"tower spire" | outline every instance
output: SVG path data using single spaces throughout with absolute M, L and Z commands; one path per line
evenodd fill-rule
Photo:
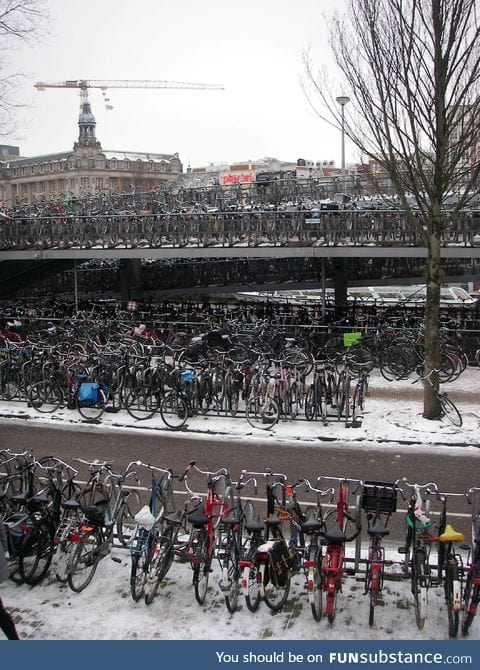
M 81 148 L 91 147 L 96 148 L 100 147 L 100 143 L 96 139 L 95 131 L 96 127 L 96 121 L 91 109 L 91 106 L 88 97 L 87 89 L 85 88 L 81 90 L 81 98 L 80 111 L 78 123 L 79 129 L 79 133 L 78 142 L 75 143 L 75 148 Z

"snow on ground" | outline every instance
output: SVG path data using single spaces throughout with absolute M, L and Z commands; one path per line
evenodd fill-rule
M 312 619 L 302 575 L 294 576 L 289 601 L 280 613 L 272 613 L 263 603 L 256 613 L 249 612 L 240 598 L 238 611 L 232 615 L 227 612 L 218 584 L 220 577 L 217 565 L 211 575 L 206 603 L 201 607 L 196 603 L 191 582 L 191 570 L 188 564 L 174 563 L 153 604 L 135 603 L 129 593 L 130 558 L 128 550 L 117 548 L 113 550 L 120 563 L 114 562 L 107 557 L 101 562 L 91 585 L 82 593 L 76 594 L 50 577 L 36 587 L 3 583 L 0 588 L 2 600 L 12 613 L 22 639 L 66 639 L 225 640 L 386 640 L 391 639 L 448 640 L 447 619 L 442 588 L 430 589 L 428 618 L 423 631 L 417 630 L 409 582 L 399 579 L 401 557 L 392 545 L 387 555 L 394 563 L 389 570 L 396 579 L 386 580 L 373 629 L 368 627 L 368 599 L 364 594 L 361 574 L 345 577 L 343 592 L 339 595 L 335 623 L 330 627 L 324 618 L 319 624 Z M 480 442 L 480 369 L 473 368 L 466 371 L 460 379 L 444 387 L 457 403 L 464 420 L 463 428 L 455 428 L 445 421 L 431 422 L 422 418 L 421 389 L 407 380 L 390 386 L 379 375 L 373 374 L 361 427 L 349 428 L 333 420 L 326 427 L 316 422 L 284 421 L 268 432 L 251 428 L 244 418 L 229 419 L 211 416 L 191 418 L 187 430 L 202 439 L 224 439 L 225 435 L 246 439 L 252 438 L 275 442 L 294 439 L 307 443 L 323 440 L 355 443 L 381 449 L 388 443 L 407 449 L 426 444 L 441 448 L 451 456 L 461 447 L 476 455 Z M 99 425 L 84 424 L 76 411 L 62 410 L 48 416 L 40 415 L 23 403 L 1 402 L 0 407 L 0 423 L 22 421 L 32 426 L 55 425 L 66 429 L 74 425 L 82 430 L 110 431 L 119 430 L 166 430 L 159 418 L 139 423 L 125 413 L 105 413 Z M 480 621 L 474 621 L 470 638 L 480 640 Z

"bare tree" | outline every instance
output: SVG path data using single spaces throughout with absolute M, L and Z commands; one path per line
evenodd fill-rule
M 441 253 L 442 236 L 460 209 L 467 205 L 478 185 L 480 166 L 480 100 L 479 91 L 480 69 L 480 29 L 478 19 L 478 0 L 348 0 L 346 13 L 334 15 L 330 28 L 330 46 L 343 77 L 341 92 L 352 96 L 344 122 L 344 133 L 366 156 L 376 161 L 388 175 L 408 217 L 418 230 L 427 250 L 425 270 L 427 293 L 425 313 L 425 373 L 440 368 L 440 288 L 443 275 Z M 326 71 L 314 73 L 310 57 L 307 51 L 304 55 L 306 94 L 319 116 L 340 127 L 341 119 L 335 100 L 332 81 L 327 80 Z M 431 419 L 438 418 L 440 407 L 429 385 L 425 385 L 424 416 Z M 456 190 L 460 193 L 455 208 L 446 212 L 442 207 L 446 195 Z M 414 207 L 407 195 L 413 195 Z
M 0 0 L 0 137 L 6 137 L 13 134 L 18 129 L 18 121 L 16 117 L 16 111 L 21 105 L 17 99 L 18 88 L 22 79 L 22 73 L 15 69 L 12 70 L 12 57 L 22 43 L 31 43 L 41 37 L 48 18 L 46 0 Z

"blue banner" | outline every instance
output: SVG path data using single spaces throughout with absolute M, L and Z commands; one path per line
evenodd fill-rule
M 0 654 L 2 668 L 23 668 L 31 667 L 37 670 L 50 670 L 60 664 L 70 670 L 96 670 L 102 668 L 121 670 L 147 666 L 164 668 L 168 663 L 176 670 L 206 670 L 288 668 L 355 668 L 374 669 L 393 667 L 419 670 L 441 666 L 474 669 L 480 667 L 480 642 L 467 640 L 437 641 L 312 641 L 305 642 L 227 641 L 26 641 L 1 645 Z

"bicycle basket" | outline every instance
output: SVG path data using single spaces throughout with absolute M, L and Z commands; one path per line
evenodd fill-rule
M 363 487 L 361 505 L 364 510 L 374 512 L 377 510 L 377 505 L 380 512 L 388 513 L 392 513 L 396 511 L 398 490 L 393 483 L 389 483 L 373 481 L 366 481 Z
M 89 521 L 95 525 L 104 525 L 105 514 L 108 508 L 109 503 L 107 499 L 97 501 L 95 504 L 94 504 L 87 507 L 85 511 L 85 515 L 88 521 Z

